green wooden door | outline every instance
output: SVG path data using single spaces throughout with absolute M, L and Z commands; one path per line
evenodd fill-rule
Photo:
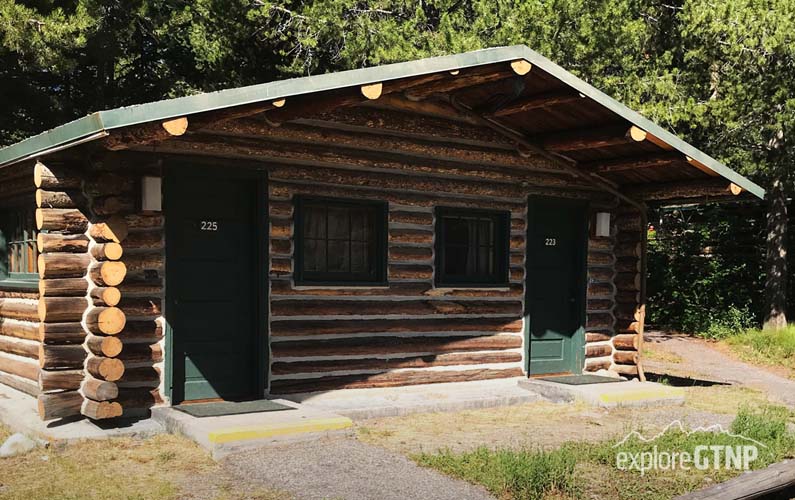
M 229 400 L 251 399 L 261 393 L 260 370 L 261 335 L 257 335 L 264 310 L 260 305 L 259 282 L 266 279 L 259 263 L 261 221 L 258 215 L 259 206 L 258 193 L 264 192 L 262 183 L 256 179 L 232 176 L 227 172 L 196 167 L 182 168 L 175 167 L 168 170 L 165 193 L 165 210 L 167 230 L 167 302 L 166 317 L 169 327 L 172 402 L 218 398 Z
M 587 238 L 586 207 L 584 203 L 554 199 L 531 198 L 528 205 L 527 244 L 526 311 L 529 354 L 526 358 L 529 362 L 528 374 L 581 373 L 584 354 L 585 291 Z

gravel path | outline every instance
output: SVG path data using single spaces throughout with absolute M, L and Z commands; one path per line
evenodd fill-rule
M 295 495 L 297 499 L 396 500 L 430 499 L 441 500 L 479 500 L 494 499 L 484 489 L 442 475 L 431 470 L 419 467 L 409 459 L 381 448 L 343 437 L 323 439 L 311 442 L 288 443 L 240 453 L 228 456 L 222 460 L 222 465 L 227 473 L 249 484 L 284 490 Z
M 650 372 L 678 376 L 703 377 L 712 380 L 745 386 L 766 392 L 773 398 L 788 406 L 795 407 L 795 381 L 779 376 L 764 369 L 737 360 L 713 348 L 704 340 L 685 335 L 651 331 L 644 336 L 647 342 L 681 357 L 683 361 L 678 363 L 650 360 L 645 361 L 645 369 Z

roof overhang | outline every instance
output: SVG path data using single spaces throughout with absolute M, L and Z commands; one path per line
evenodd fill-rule
M 669 149 L 679 152 L 700 169 L 709 171 L 759 198 L 764 198 L 765 192 L 763 188 L 575 76 L 524 45 L 516 45 L 367 68 L 284 80 L 96 112 L 17 143 L 0 150 L 0 167 L 100 138 L 115 130 L 151 122 L 159 122 L 196 114 L 310 94 L 415 77 L 436 73 L 454 71 L 479 66 L 524 59 L 571 88 L 649 134 Z

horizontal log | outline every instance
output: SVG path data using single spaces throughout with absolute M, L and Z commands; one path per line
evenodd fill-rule
M 424 244 L 429 246 L 433 244 L 433 231 L 421 229 L 389 229 L 389 246 L 404 244 Z
M 151 270 L 160 271 L 164 268 L 164 257 L 162 253 L 158 252 L 150 252 L 131 255 L 125 255 L 122 260 L 126 266 L 129 273 L 147 271 Z
M 625 194 L 634 199 L 649 201 L 679 200 L 683 199 L 711 197 L 718 198 L 733 198 L 737 195 L 732 190 L 732 184 L 724 179 L 719 179 L 678 181 L 661 183 L 651 183 L 625 189 Z
M 79 209 L 58 209 L 38 208 L 35 217 L 36 219 L 37 229 L 41 231 L 53 231 L 70 234 L 84 234 L 89 224 L 88 220 Z
M 136 206 L 135 200 L 130 195 L 113 195 L 111 196 L 95 197 L 92 201 L 92 210 L 96 215 L 105 216 L 123 213 L 135 212 Z
M 628 319 L 632 321 L 640 321 L 641 317 L 641 313 L 639 307 L 634 304 L 619 304 L 616 308 L 614 312 L 615 316 L 622 319 Z
M 611 340 L 612 336 L 608 334 L 595 332 L 586 332 L 586 343 L 607 341 Z
M 91 254 L 96 260 L 101 261 L 109 260 L 112 261 L 119 260 L 123 254 L 123 249 L 120 243 L 112 242 L 107 242 L 105 243 L 99 243 L 91 246 Z
M 595 372 L 601 370 L 607 370 L 612 366 L 612 362 L 610 357 L 603 357 L 601 358 L 589 358 L 585 360 L 584 371 L 589 372 Z
M 640 304 L 640 295 L 639 291 L 627 290 L 620 290 L 616 295 L 616 303 L 625 303 Z
M 85 199 L 82 194 L 76 191 L 69 192 L 65 191 L 52 191 L 37 189 L 35 195 L 36 206 L 39 208 L 76 208 L 85 204 Z
M 613 327 L 615 323 L 615 320 L 612 314 L 606 313 L 588 313 L 587 315 L 586 328 L 591 329 L 609 329 Z
M 496 117 L 508 116 L 520 113 L 525 113 L 529 111 L 576 102 L 581 100 L 582 96 L 578 93 L 568 89 L 563 91 L 558 90 L 533 94 L 516 99 L 501 107 L 491 114 Z
M 163 335 L 163 329 L 159 322 L 154 320 L 133 320 L 127 321 L 123 331 L 119 334 L 125 343 L 134 342 L 144 342 L 153 343 L 159 341 Z
M 613 295 L 615 291 L 614 285 L 611 283 L 599 283 L 589 282 L 587 285 L 587 295 L 589 298 L 594 297 L 609 297 Z
M 582 162 L 579 164 L 580 168 L 597 173 L 610 173 L 621 172 L 651 168 L 664 167 L 684 163 L 685 157 L 680 153 L 676 153 L 648 154 L 630 157 L 624 157 L 608 160 L 597 160 L 589 162 Z
M 615 250 L 615 254 L 619 259 L 625 257 L 631 257 L 640 258 L 642 255 L 642 246 L 640 242 L 626 242 L 617 244 Z
M 388 217 L 389 223 L 410 224 L 432 226 L 434 217 L 432 212 L 420 211 L 390 210 Z
M 96 242 L 111 242 L 120 243 L 126 239 L 129 230 L 127 220 L 119 216 L 111 216 L 102 222 L 92 223 L 88 229 L 88 233 Z
M 638 333 L 640 330 L 641 323 L 633 319 L 628 319 L 618 318 L 616 324 L 616 331 L 620 332 L 633 333 Z
M 38 315 L 41 322 L 53 323 L 62 322 L 80 322 L 88 304 L 87 300 L 83 297 L 42 297 L 38 302 Z
M 164 291 L 162 278 L 158 276 L 152 279 L 141 281 L 134 281 L 135 277 L 131 277 L 120 284 L 117 287 L 123 296 L 130 297 L 138 297 L 142 296 L 151 297 L 158 297 L 163 295 Z
M 587 258 L 587 262 L 589 266 L 610 266 L 615 262 L 615 258 L 613 254 L 607 252 L 597 251 L 589 251 Z
M 473 337 L 373 337 L 346 339 L 276 342 L 272 343 L 271 348 L 274 359 L 286 357 L 330 356 L 365 354 L 415 353 L 439 353 L 490 350 L 496 350 L 520 348 L 522 344 L 522 337 L 510 335 L 490 335 Z
M 11 338 L 3 336 L 0 336 L 0 351 L 25 357 L 36 359 L 38 359 L 39 343 L 34 341 Z
M 50 164 L 46 165 L 38 161 L 33 168 L 34 184 L 37 188 L 48 189 L 73 189 L 80 188 L 83 178 L 79 171 L 64 165 L 56 164 Z
M 158 229 L 156 230 L 139 231 L 129 233 L 127 237 L 124 241 L 124 248 L 127 250 L 158 250 L 164 248 L 163 230 Z
M 98 379 L 89 376 L 82 384 L 82 392 L 86 398 L 95 401 L 107 401 L 112 400 L 118 397 L 119 389 L 116 383 Z
M 38 268 L 39 274 L 42 279 L 80 277 L 85 275 L 91 261 L 90 256 L 86 253 L 43 253 L 38 256 Z
M 608 356 L 612 354 L 613 350 L 612 346 L 605 344 L 591 344 L 587 345 L 586 344 L 585 353 L 586 358 L 594 358 Z
M 639 353 L 636 351 L 616 351 L 613 356 L 614 361 L 620 364 L 637 365 L 639 360 Z
M 135 214 L 128 214 L 124 216 L 125 223 L 129 230 L 149 230 L 163 227 L 164 223 L 164 219 L 162 213 L 150 213 L 146 214 L 142 213 L 137 213 Z
M 85 319 L 86 326 L 90 332 L 97 334 L 114 335 L 119 333 L 124 329 L 126 321 L 126 316 L 122 310 L 116 307 L 95 307 L 90 308 L 87 313 Z
M 491 333 L 506 332 L 520 332 L 524 329 L 522 320 L 515 320 L 500 318 L 468 318 L 464 319 L 433 319 L 411 320 L 400 319 L 380 320 L 291 320 L 283 321 L 275 320 L 271 322 L 271 335 L 275 337 L 288 336 L 298 336 L 387 333 L 399 333 L 470 332 L 487 332 Z
M 641 288 L 641 274 L 632 272 L 630 273 L 619 273 L 616 275 L 615 282 L 616 287 L 620 290 L 639 291 Z
M 1 384 L 16 390 L 34 397 L 35 399 L 42 392 L 37 384 L 32 381 L 12 375 L 0 372 L 0 384 Z
M 0 335 L 29 340 L 39 340 L 38 330 L 39 332 L 39 324 L 34 322 L 17 320 L 8 318 L 0 317 Z
M 433 279 L 433 269 L 431 265 L 399 264 L 390 264 L 388 267 L 388 279 L 426 280 L 430 280 Z
M 284 275 L 292 273 L 292 260 L 289 258 L 273 258 L 273 256 L 270 260 L 270 269 L 271 273 L 278 275 Z
M 126 316 L 135 317 L 156 317 L 162 315 L 161 302 L 160 298 L 131 298 L 123 297 L 118 306 L 124 312 Z
M 271 309 L 272 316 L 318 316 L 341 315 L 427 315 L 450 314 L 512 314 L 521 315 L 522 305 L 521 301 L 509 302 L 503 301 L 495 302 L 431 300 L 421 301 L 395 301 L 387 304 L 382 301 L 343 301 L 325 300 L 309 301 L 302 299 L 296 300 L 281 300 L 272 302 Z
M 80 413 L 90 419 L 95 420 L 103 420 L 113 418 L 121 417 L 124 412 L 120 403 L 115 401 L 95 401 L 91 399 L 85 399 L 82 403 L 80 410 Z
M 615 274 L 615 270 L 609 268 L 592 267 L 588 269 L 588 280 L 596 282 L 610 282 Z
M 433 250 L 429 247 L 404 247 L 394 246 L 389 248 L 388 257 L 390 261 L 430 261 L 433 257 Z
M 643 230 L 641 216 L 640 212 L 633 213 L 623 213 L 615 218 L 615 225 L 619 231 L 626 231 L 628 232 L 633 231 L 640 232 Z
M 538 144 L 548 151 L 561 152 L 566 152 L 609 147 L 619 145 L 631 144 L 635 139 L 630 132 L 630 128 L 624 125 L 616 126 L 602 126 L 588 129 L 570 130 L 545 134 L 537 139 Z
M 72 370 L 40 370 L 39 375 L 39 385 L 42 391 L 65 390 L 75 390 L 79 389 L 85 375 L 82 369 L 76 369 Z
M 439 366 L 449 366 L 494 363 L 519 363 L 522 358 L 521 353 L 515 352 L 486 352 L 482 353 L 458 353 L 440 354 L 389 359 L 356 359 L 313 361 L 279 362 L 274 363 L 271 368 L 271 373 L 277 375 L 301 373 L 309 373 L 360 370 L 386 370 L 412 368 L 423 368 Z
M 39 321 L 37 301 L 33 301 L 22 299 L 2 298 L 4 299 L 0 299 L 0 317 L 4 318 L 27 321 L 31 321 L 35 322 Z
M 135 409 L 140 410 L 147 410 L 155 405 L 164 403 L 158 389 L 134 388 L 120 388 L 117 400 L 122 406 L 126 415 Z
M 271 255 L 292 256 L 292 241 L 288 240 L 283 240 L 271 239 L 270 242 L 270 251 Z
M 118 380 L 117 384 L 121 387 L 158 387 L 161 381 L 161 372 L 158 367 L 148 366 L 138 367 L 126 369 L 122 378 Z
M 623 257 L 617 261 L 615 267 L 617 272 L 622 273 L 639 273 L 641 270 L 641 259 L 637 257 Z
M 39 293 L 41 297 L 84 297 L 88 289 L 88 283 L 84 277 L 71 278 L 39 279 Z
M 118 357 L 120 359 L 126 364 L 139 363 L 146 363 L 150 362 L 155 363 L 161 362 L 163 359 L 162 347 L 158 344 L 142 344 L 126 344 Z
M 349 375 L 308 379 L 289 379 L 275 380 L 271 382 L 271 392 L 277 394 L 296 393 L 351 388 L 388 387 L 435 383 L 455 382 L 517 377 L 522 375 L 522 371 L 519 367 L 508 369 L 478 369 L 457 371 L 449 370 L 440 371 L 430 370 L 412 370 L 374 374 Z
M 638 376 L 638 369 L 637 365 L 633 365 L 613 364 L 610 369 L 615 372 L 621 375 L 628 376 Z
M 587 302 L 586 308 L 588 311 L 601 312 L 611 312 L 615 304 L 612 299 L 589 299 Z
M 123 345 L 121 340 L 114 336 L 101 336 L 89 334 L 86 339 L 86 345 L 91 352 L 97 356 L 110 357 L 116 357 L 123 351 Z
M 0 354 L 0 371 L 4 372 L 34 381 L 38 380 L 38 375 L 40 368 L 36 361 L 26 358 L 12 357 Z
M 96 306 L 113 307 L 118 305 L 121 299 L 121 293 L 119 289 L 115 287 L 96 287 L 91 290 L 90 295 L 92 299 L 92 303 Z
M 387 287 L 371 288 L 310 288 L 294 287 L 288 280 L 273 280 L 271 284 L 271 296 L 295 296 L 293 295 L 320 297 L 329 296 L 333 297 L 340 296 L 360 296 L 364 297 L 415 296 L 419 298 L 423 296 L 456 297 L 522 297 L 523 291 L 522 285 L 512 285 L 506 290 L 501 288 L 495 289 L 471 289 L 467 288 L 455 289 L 438 289 L 427 283 L 390 283 Z
M 123 375 L 125 370 L 124 363 L 117 358 L 111 358 L 89 355 L 86 361 L 85 367 L 88 373 L 92 375 L 93 377 L 109 381 L 118 381 Z
M 135 178 L 130 176 L 107 172 L 89 180 L 83 184 L 83 190 L 86 194 L 95 198 L 105 196 L 126 193 L 131 193 L 135 188 Z
M 588 242 L 589 251 L 590 250 L 606 252 L 610 252 L 613 250 L 614 242 L 613 238 L 605 237 L 591 237 Z
M 771 465 L 764 469 L 744 473 L 732 479 L 712 486 L 677 497 L 673 500 L 712 500 L 782 498 L 790 497 L 795 486 L 795 463 L 791 458 Z
M 80 322 L 68 322 L 66 323 L 40 323 L 38 326 L 38 338 L 43 343 L 75 343 L 82 344 L 86 334 Z
M 60 418 L 70 417 L 80 414 L 81 407 L 84 397 L 77 391 L 65 391 L 60 392 L 41 394 L 38 397 L 38 410 L 40 418 L 45 421 Z
M 613 337 L 613 344 L 616 349 L 621 350 L 632 350 L 637 351 L 639 347 L 640 340 L 638 335 L 634 334 L 620 334 Z
M 77 253 L 85 253 L 88 248 L 90 239 L 83 234 L 69 234 L 47 233 L 37 233 L 37 247 L 40 253 L 60 252 Z
M 86 355 L 86 353 L 82 345 L 76 344 L 59 345 L 53 344 L 39 344 L 39 357 L 38 355 L 39 366 L 44 369 L 75 369 L 83 366 Z
M 273 238 L 291 238 L 293 235 L 292 221 L 288 220 L 281 220 L 277 219 L 270 222 L 270 236 Z
M 120 284 L 126 276 L 127 272 L 126 266 L 123 262 L 113 261 L 107 261 L 105 262 L 98 262 L 91 265 L 89 269 L 89 277 L 99 286 L 115 286 Z

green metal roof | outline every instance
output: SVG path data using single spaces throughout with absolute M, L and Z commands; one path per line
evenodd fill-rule
M 524 59 L 666 143 L 683 154 L 703 164 L 718 174 L 760 198 L 764 198 L 764 189 L 703 152 L 665 130 L 524 45 L 515 45 L 373 67 L 291 79 L 189 96 L 96 112 L 24 140 L 0 150 L 0 167 L 57 149 L 66 148 L 112 130 L 153 121 L 160 121 L 197 113 L 366 84 L 413 77 L 433 73 L 515 60 Z

